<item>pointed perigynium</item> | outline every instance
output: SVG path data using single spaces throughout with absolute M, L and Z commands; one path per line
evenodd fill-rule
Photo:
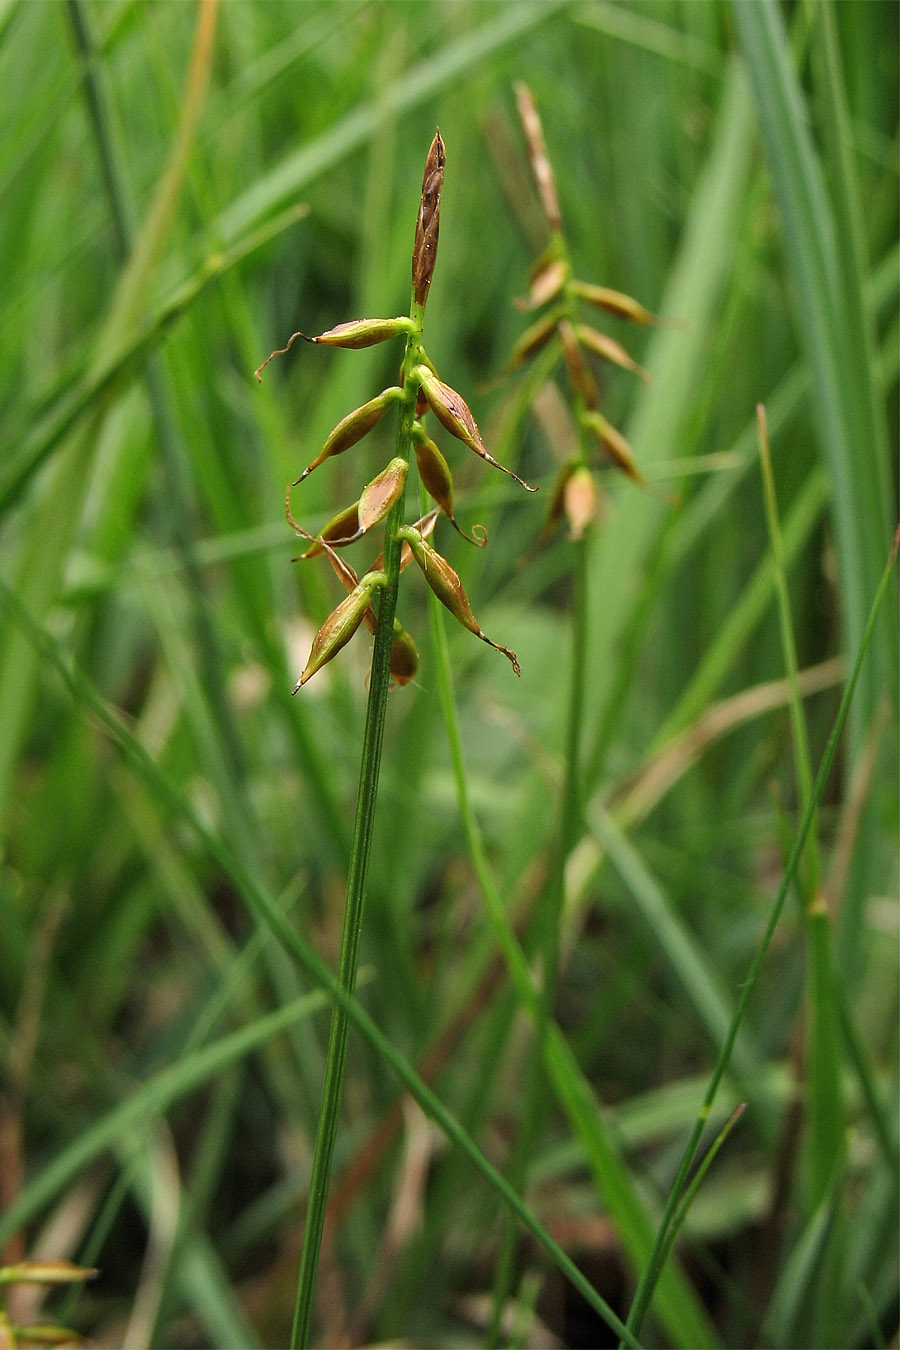
M 561 229 L 561 216 L 553 172 L 547 153 L 540 119 L 531 92 L 523 82 L 514 87 L 520 119 L 524 129 L 533 170 L 542 204 L 552 233 L 559 233 Z
M 472 535 L 466 535 L 454 516 L 452 475 L 446 461 L 417 419 L 431 409 L 446 428 L 490 464 L 513 477 L 530 492 L 536 490 L 498 463 L 487 451 L 471 411 L 462 396 L 440 380 L 421 343 L 421 320 L 436 261 L 445 157 L 443 140 L 437 131 L 426 160 L 412 261 L 413 305 L 410 318 L 350 320 L 311 338 L 295 332 L 284 351 L 299 337 L 310 343 L 360 349 L 405 333 L 409 341 L 397 383 L 344 417 L 332 430 L 319 453 L 292 486 L 296 486 L 325 461 L 356 445 L 380 420 L 393 402 L 416 403 L 412 431 L 401 422 L 402 434 L 411 436 L 405 449 L 415 449 L 422 484 L 457 531 L 471 542 L 481 545 L 486 541 L 482 526 L 475 526 Z M 349 641 L 360 625 L 377 634 L 380 621 L 372 602 L 377 591 L 389 583 L 383 553 L 362 578 L 338 552 L 381 522 L 403 501 L 408 467 L 408 456 L 401 452 L 372 480 L 354 503 L 335 514 L 315 536 L 298 524 L 291 515 L 289 487 L 285 505 L 287 521 L 308 546 L 302 559 L 325 555 L 348 593 L 318 631 L 295 693 Z M 457 573 L 427 542 L 438 515 L 436 509 L 414 525 L 401 527 L 393 536 L 400 543 L 399 572 L 415 558 L 436 594 L 466 628 L 507 656 L 518 675 L 519 667 L 515 653 L 488 638 L 477 624 Z M 414 640 L 394 619 L 390 671 L 397 684 L 406 684 L 414 676 L 418 661 Z
M 506 367 L 511 370 L 524 364 L 551 343 L 558 343 L 570 387 L 580 404 L 579 417 L 583 427 L 598 439 L 608 458 L 637 484 L 647 487 L 627 440 L 597 411 L 601 395 L 591 370 L 591 357 L 627 370 L 649 383 L 650 377 L 619 342 L 576 318 L 577 309 L 582 302 L 624 320 L 645 325 L 663 322 L 626 293 L 574 278 L 563 232 L 557 195 L 537 107 L 526 85 L 515 86 L 516 100 L 535 181 L 550 229 L 550 242 L 532 271 L 528 296 L 514 302 L 521 312 L 544 310 L 516 342 Z M 565 465 L 555 486 L 545 534 L 551 533 L 566 516 L 573 537 L 581 537 L 596 512 L 596 492 L 590 486 L 585 472 L 576 471 L 577 460 Z
M 435 415 L 445 428 L 487 462 L 518 482 L 526 491 L 533 492 L 539 489 L 527 483 L 511 470 L 499 463 L 486 449 L 474 418 L 465 401 L 459 393 L 432 374 L 429 369 L 419 366 L 416 372 L 422 392 Z
M 438 128 L 428 153 L 423 180 L 412 258 L 412 280 L 414 299 L 419 306 L 425 306 L 437 256 L 440 216 L 440 203 L 445 163 L 445 153 L 444 144 Z
M 429 586 L 438 599 L 465 628 L 477 636 L 488 645 L 501 652 L 509 659 L 516 675 L 522 674 L 515 652 L 489 638 L 478 625 L 459 576 L 448 562 L 414 528 L 406 527 L 399 533 L 408 544 Z

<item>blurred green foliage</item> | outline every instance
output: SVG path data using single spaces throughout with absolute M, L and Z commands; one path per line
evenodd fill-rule
M 404 313 L 422 160 L 437 123 L 447 146 L 440 252 L 428 309 L 428 348 L 444 379 L 466 393 L 490 451 L 549 493 L 561 453 L 556 405 L 546 390 L 534 417 L 519 380 L 497 378 L 524 321 L 512 305 L 544 240 L 510 86 L 526 80 L 541 111 L 577 274 L 629 293 L 683 327 L 608 328 L 654 376 L 646 389 L 621 371 L 604 376 L 604 413 L 625 431 L 657 496 L 609 474 L 602 522 L 592 538 L 584 829 L 571 869 L 557 1017 L 653 1211 L 660 1207 L 717 1047 L 697 960 L 730 1008 L 759 939 L 798 814 L 795 782 L 782 653 L 756 444 L 755 405 L 766 404 L 812 763 L 818 764 L 838 700 L 838 657 L 853 658 L 889 543 L 897 492 L 898 256 L 898 18 L 895 4 L 551 3 L 323 0 L 314 4 L 12 3 L 0 7 L 0 276 L 0 578 L 226 847 L 331 962 L 337 948 L 369 657 L 361 638 L 291 700 L 312 636 L 340 593 L 324 565 L 294 564 L 283 494 L 342 415 L 395 380 L 399 352 L 295 349 L 254 384 L 252 370 L 297 327 L 314 333 L 352 316 Z M 101 1267 L 101 1279 L 52 1311 L 101 1342 L 167 1345 L 286 1343 L 327 1021 L 302 1009 L 286 1030 L 262 1020 L 308 990 L 184 817 L 166 808 L 5 606 L 0 611 L 0 1093 L 0 1194 L 33 1241 L 53 1214 L 57 1256 Z M 810 981 L 801 905 L 788 906 L 745 1029 L 747 1056 L 719 1105 L 752 1104 L 706 1179 L 686 1231 L 682 1261 L 724 1343 L 865 1345 L 897 1333 L 897 628 L 894 602 L 880 625 L 818 826 L 837 995 Z M 391 698 L 363 951 L 365 1007 L 501 1169 L 517 1116 L 527 1045 L 465 852 L 430 653 L 425 587 L 410 574 L 401 592 L 402 619 L 420 644 L 418 680 Z M 527 952 L 530 914 L 553 846 L 562 750 L 570 544 L 542 541 L 542 506 L 454 443 L 449 454 L 462 527 L 484 521 L 491 543 L 478 553 L 445 528 L 440 538 L 486 631 L 518 651 L 523 679 L 469 634 L 448 630 L 470 791 L 497 884 Z M 342 1220 L 323 1257 L 320 1336 L 477 1343 L 498 1235 L 498 1201 L 410 1110 L 378 1145 L 398 1089 L 384 1062 L 354 1041 L 336 1177 Z M 563 1117 L 550 1114 L 532 1162 L 528 1203 L 623 1316 L 635 1281 Z M 831 997 L 845 1020 L 832 1031 L 845 1149 L 822 1194 L 805 1100 L 807 1027 Z M 294 492 L 294 514 L 318 529 L 390 456 L 390 421 Z M 541 1316 L 566 1345 L 603 1343 L 534 1248 L 518 1256 Z M 668 918 L 603 853 L 595 822 L 604 806 L 627 828 Z M 90 1128 L 166 1071 L 177 1087 L 139 1101 L 74 1173 L 64 1165 Z M 209 1079 L 177 1071 L 193 1053 L 240 1027 L 251 1039 Z M 651 1319 L 646 1344 L 672 1339 Z M 341 1176 L 369 1160 L 355 1190 Z

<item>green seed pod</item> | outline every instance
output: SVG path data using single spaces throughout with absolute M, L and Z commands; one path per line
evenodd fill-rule
M 391 674 L 398 685 L 403 686 L 413 679 L 418 669 L 418 653 L 413 637 L 394 619 L 394 633 L 392 645 L 390 667 Z
M 514 479 L 528 492 L 538 491 L 491 456 L 484 445 L 473 416 L 462 396 L 435 376 L 424 365 L 416 368 L 416 375 L 429 405 L 444 427 L 488 463 Z
M 329 457 L 339 455 L 362 439 L 381 419 L 390 405 L 403 395 L 399 386 L 391 386 L 371 400 L 343 418 L 331 432 L 318 456 L 306 468 L 293 485 L 298 484 Z
M 517 657 L 513 651 L 495 642 L 486 635 L 477 623 L 459 576 L 452 567 L 423 537 L 418 531 L 409 526 L 400 532 L 403 539 L 408 542 L 413 555 L 424 575 L 429 586 L 440 601 L 463 626 L 487 644 L 506 655 L 517 675 L 521 674 Z
M 363 578 L 335 609 L 316 634 L 306 666 L 293 690 L 294 694 L 324 665 L 329 661 L 347 644 L 363 621 L 374 591 L 387 582 L 384 572 L 366 573 Z
M 381 343 L 396 336 L 405 335 L 413 331 L 414 323 L 407 315 L 390 319 L 376 318 L 355 320 L 342 323 L 310 339 L 314 343 L 349 349 L 362 349 Z
M 649 373 L 634 360 L 622 345 L 611 338 L 587 325 L 577 324 L 574 329 L 577 340 L 584 346 L 605 360 L 638 375 L 646 383 L 652 382 Z
M 453 484 L 449 467 L 437 445 L 429 437 L 417 421 L 413 426 L 414 447 L 421 481 L 429 495 L 433 498 L 454 527 L 463 537 L 479 546 L 486 544 L 486 533 L 481 525 L 473 526 L 473 536 L 467 535 L 458 524 L 453 512 Z
M 633 452 L 626 438 L 599 413 L 594 410 L 583 414 L 582 420 L 585 427 L 599 438 L 605 452 L 617 467 L 636 483 L 642 486 L 648 485 L 636 463 Z
M 651 325 L 659 322 L 658 318 L 629 296 L 616 290 L 576 280 L 572 284 L 572 290 L 580 297 L 592 304 L 612 314 L 640 324 Z
M 507 369 L 514 370 L 529 360 L 549 342 L 556 332 L 563 310 L 558 307 L 543 316 L 528 328 L 519 338 L 514 345 L 507 363 Z
M 412 260 L 412 278 L 414 297 L 417 305 L 425 306 L 435 264 L 439 237 L 440 205 L 445 163 L 445 149 L 439 130 L 436 130 L 426 161 L 416 227 Z
M 359 577 L 354 568 L 330 548 L 326 546 L 325 550 L 333 569 L 349 594 L 360 584 Z M 363 615 L 363 623 L 374 636 L 378 625 L 378 618 L 374 610 L 370 607 Z M 382 570 L 380 562 L 370 569 L 371 573 Z
M 359 530 L 362 534 L 383 519 L 404 492 L 408 467 L 406 460 L 397 456 L 366 486 L 359 500 Z
M 276 357 L 288 353 L 298 338 L 312 344 L 323 344 L 347 348 L 364 348 L 412 331 L 414 327 L 413 321 L 407 316 L 401 316 L 395 319 L 363 319 L 346 322 L 319 335 L 311 337 L 299 331 L 292 334 L 284 348 L 274 350 L 254 372 L 255 378 L 261 383 L 263 370 Z

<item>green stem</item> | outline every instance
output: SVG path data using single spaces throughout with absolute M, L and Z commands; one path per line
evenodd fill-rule
M 727 1068 L 739 1028 L 756 985 L 781 916 L 788 892 L 796 874 L 827 778 L 833 762 L 867 650 L 875 630 L 878 613 L 889 583 L 900 540 L 898 527 L 868 618 L 828 742 L 762 937 L 741 990 L 728 1032 L 713 1070 L 706 1094 L 690 1136 L 658 1227 L 650 1257 L 639 1282 L 627 1323 L 630 1332 L 637 1337 L 667 1256 L 669 1236 L 686 1180 L 723 1076 Z
M 553 874 L 549 879 L 539 917 L 542 977 L 534 1034 L 534 1048 L 526 1099 L 510 1169 L 510 1181 L 523 1194 L 534 1143 L 548 1101 L 545 1045 L 552 1017 L 558 979 L 567 863 L 577 837 L 581 815 L 580 768 L 583 722 L 587 628 L 587 540 L 583 537 L 574 542 L 573 579 L 573 610 L 571 618 L 571 663 L 567 719 L 563 798 Z M 519 1226 L 508 1215 L 500 1250 L 494 1284 L 492 1316 L 486 1340 L 489 1347 L 499 1346 L 503 1309 L 513 1285 L 513 1266 Z
M 338 974 L 339 985 L 349 997 L 354 992 L 358 967 L 366 887 L 390 680 L 390 666 L 402 547 L 398 532 L 404 524 L 405 491 L 391 510 L 386 523 L 384 565 L 387 582 L 381 589 L 378 627 L 375 635 L 363 741 L 354 834 L 351 852 Z M 350 1022 L 345 1004 L 334 1005 L 327 1052 L 321 1109 L 314 1150 L 290 1350 L 309 1345 L 314 1288 L 324 1226 L 329 1182 L 339 1117 Z M 409 462 L 418 389 L 417 381 L 407 373 L 400 409 L 395 454 Z M 404 368 L 408 373 L 415 368 L 420 350 L 423 310 L 413 301 L 411 313 L 417 328 L 408 336 Z

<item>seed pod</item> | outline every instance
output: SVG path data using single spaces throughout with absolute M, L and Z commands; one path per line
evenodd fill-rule
M 615 315 L 640 324 L 651 325 L 659 322 L 658 318 L 628 295 L 612 289 L 576 280 L 572 284 L 572 289 L 576 294 L 590 303 Z
M 487 462 L 512 478 L 529 492 L 538 491 L 537 487 L 531 486 L 512 471 L 501 464 L 491 456 L 484 445 L 473 416 L 466 403 L 458 393 L 435 376 L 425 366 L 418 366 L 416 373 L 423 392 L 432 410 L 445 428 Z
M 284 348 L 274 350 L 254 372 L 256 380 L 261 383 L 263 370 L 276 357 L 288 353 L 298 338 L 312 344 L 324 344 L 346 348 L 364 348 L 412 331 L 414 327 L 413 321 L 407 316 L 400 316 L 395 319 L 365 319 L 349 321 L 316 336 L 309 336 L 299 331 L 292 334 Z
M 409 527 L 405 527 L 399 532 L 402 540 L 400 567 L 401 572 L 405 570 L 413 560 L 413 555 L 405 536 L 405 529 L 409 528 L 414 530 L 424 538 L 431 538 L 439 512 L 436 508 Z M 370 571 L 379 571 L 384 569 L 384 554 L 380 553 L 372 565 Z
M 423 537 L 417 530 L 407 526 L 402 532 L 402 537 L 408 542 L 413 555 L 434 594 L 462 625 L 488 645 L 502 652 L 510 661 L 516 674 L 521 674 L 517 657 L 513 651 L 491 640 L 481 629 L 476 620 L 458 574 L 452 567 Z
M 568 320 L 561 320 L 558 329 L 567 370 L 572 387 L 581 395 L 588 408 L 596 407 L 599 397 L 598 389 L 583 358 L 574 329 Z
M 307 467 L 293 485 L 299 484 L 317 467 L 329 457 L 339 455 L 362 439 L 381 419 L 391 404 L 402 396 L 403 390 L 397 386 L 392 386 L 342 419 L 329 435 L 319 454 Z
M 598 412 L 593 411 L 584 413 L 582 418 L 584 426 L 597 436 L 610 459 L 638 485 L 647 486 L 646 480 L 637 466 L 632 449 L 624 436 Z
M 366 486 L 359 500 L 359 533 L 363 533 L 383 519 L 404 492 L 408 467 L 406 460 L 397 456 Z
M 611 338 L 587 325 L 577 324 L 574 330 L 578 341 L 605 360 L 638 375 L 645 383 L 651 383 L 651 375 L 633 359 L 623 346 Z
M 394 679 L 399 686 L 406 685 L 416 674 L 418 667 L 418 653 L 413 637 L 394 619 L 394 633 L 391 653 L 390 670 Z
M 597 516 L 597 489 L 593 474 L 586 465 L 582 464 L 575 467 L 565 486 L 564 497 L 564 507 L 569 526 L 570 535 L 573 540 L 580 540 L 589 526 Z
M 296 693 L 320 668 L 334 657 L 351 639 L 366 615 L 374 591 L 386 583 L 386 578 L 383 572 L 366 573 L 363 578 L 335 609 L 316 634 L 306 666 L 292 692 Z
M 536 355 L 556 333 L 559 321 L 564 311 L 558 307 L 544 315 L 527 329 L 514 344 L 507 363 L 507 370 L 514 370 Z
M 420 477 L 423 485 L 453 526 L 463 537 L 479 546 L 486 544 L 486 533 L 481 525 L 474 526 L 472 536 L 466 534 L 459 525 L 453 513 L 453 484 L 449 467 L 437 445 L 426 434 L 420 424 L 416 422 L 413 426 L 414 446 Z
M 552 538 L 561 523 L 565 509 L 565 501 L 566 487 L 578 464 L 578 460 L 570 459 L 563 464 L 557 475 L 553 488 L 542 533 L 545 540 Z
M 568 279 L 570 272 L 569 266 L 564 260 L 546 256 L 538 264 L 532 277 L 527 297 L 514 299 L 513 303 L 520 312 L 526 312 L 538 308 L 558 295 Z
M 399 316 L 395 318 L 368 318 L 344 322 L 308 340 L 314 343 L 349 349 L 362 349 L 378 344 L 397 336 L 409 334 L 414 328 L 414 321 L 407 316 Z
M 561 216 L 553 173 L 547 154 L 541 122 L 531 92 L 524 83 L 516 83 L 515 90 L 518 110 L 525 134 L 532 166 L 540 197 L 551 231 L 558 234 L 561 230 Z
M 360 584 L 359 577 L 354 568 L 330 548 L 325 547 L 328 557 L 333 569 L 349 594 Z M 363 615 L 363 622 L 371 634 L 375 634 L 378 624 L 378 618 L 373 608 L 369 607 Z M 381 566 L 380 565 L 371 567 L 370 572 L 381 571 Z
M 315 542 L 303 554 L 299 555 L 299 560 L 306 560 L 321 555 L 324 550 L 323 544 L 327 543 L 333 548 L 339 548 L 355 541 L 360 535 L 359 502 L 355 502 L 331 518 L 315 538 Z M 292 522 L 298 533 L 302 533 L 303 537 L 308 537 L 305 531 L 300 531 L 294 522 Z
M 414 297 L 417 304 L 421 306 L 425 305 L 435 265 L 439 233 L 440 203 L 445 163 L 445 149 L 439 130 L 437 130 L 427 156 L 417 220 L 412 261 L 412 278 Z

